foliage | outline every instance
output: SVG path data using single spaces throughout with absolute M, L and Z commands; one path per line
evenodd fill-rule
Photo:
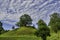
M 36 29 L 35 26 L 26 26 L 27 28 L 31 28 Z
M 2 34 L 4 30 L 2 26 L 2 23 L 0 21 L 0 34 Z
M 15 29 L 15 26 L 13 26 L 12 29 Z
M 49 27 L 50 25 L 52 29 L 55 33 L 59 32 L 57 31 L 60 30 L 60 15 L 58 13 L 54 13 L 50 16 L 51 18 L 49 23 Z
M 41 39 L 46 40 L 46 37 L 49 36 L 50 36 L 50 30 L 47 26 L 43 20 L 39 20 L 38 23 L 38 29 L 36 33 L 37 36 L 43 38 Z
M 32 20 L 30 16 L 26 14 L 25 14 L 21 16 L 20 19 L 20 21 L 16 24 L 21 27 L 21 26 L 25 26 L 30 25 L 32 24 Z

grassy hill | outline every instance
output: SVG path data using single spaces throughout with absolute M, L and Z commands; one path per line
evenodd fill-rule
M 0 36 L 1 37 L 18 37 L 22 35 L 24 36 L 25 35 L 34 35 L 34 34 L 36 30 L 37 29 L 32 28 L 28 27 L 30 28 L 26 27 L 20 27 L 22 28 L 15 29 L 7 32 L 1 35 Z
M 36 37 L 34 34 L 36 30 L 36 29 L 24 27 L 22 27 L 20 28 L 6 32 L 6 33 L 0 35 L 0 40 L 43 40 L 39 37 Z M 60 40 L 60 32 L 57 33 L 57 34 L 53 32 L 51 32 L 51 36 L 46 38 L 48 39 L 46 40 Z
M 28 27 L 30 28 L 26 27 L 22 27 L 20 28 L 6 32 L 6 33 L 0 35 L 0 40 L 40 40 L 40 36 L 38 39 L 34 34 L 36 30 L 37 29 L 32 28 Z

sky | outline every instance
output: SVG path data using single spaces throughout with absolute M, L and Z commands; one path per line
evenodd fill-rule
M 39 21 L 37 20 L 43 19 L 46 23 L 47 25 L 49 23 L 50 19 L 49 15 L 50 15 L 55 12 L 56 12 L 60 13 L 60 0 L 0 0 L 0 20 L 3 24 L 3 28 L 6 30 L 11 30 L 12 26 L 17 26 L 15 25 L 19 20 L 20 16 L 26 14 L 30 15 L 33 20 L 33 24 L 37 25 L 35 24 Z

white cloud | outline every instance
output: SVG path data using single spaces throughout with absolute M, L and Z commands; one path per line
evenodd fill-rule
M 0 13 L 0 20 L 4 20 L 6 16 L 6 14 L 1 12 Z
M 48 4 L 48 3 L 51 3 L 53 0 L 48 0 L 48 1 L 45 1 L 45 0 L 35 0 L 34 2 L 33 0 L 30 0 L 29 1 L 27 0 L 21 3 L 21 0 L 17 0 L 15 3 L 13 3 L 15 0 L 12 0 L 10 3 L 9 2 L 5 2 L 9 0 L 3 0 L 3 2 L 2 5 L 0 6 L 0 20 L 5 20 L 4 23 L 7 23 L 7 24 L 13 24 L 14 26 L 15 22 L 6 21 L 8 19 L 13 21 L 14 20 L 14 21 L 18 21 L 19 20 L 19 18 L 22 15 L 26 13 L 29 14 L 32 18 L 36 22 L 38 19 L 45 17 L 45 16 L 47 13 L 51 13 L 52 11 L 55 11 L 54 7 L 55 8 L 56 5 L 57 5 L 58 2 L 52 4 Z M 10 9 L 13 10 L 12 13 L 11 12 L 9 13 L 7 12 L 6 8 L 9 10 L 10 10 Z M 35 7 L 34 5 L 36 5 Z M 41 4 L 41 3 L 43 3 Z M 1 8 L 1 7 L 3 7 Z M 36 9 L 35 8 L 36 7 Z M 19 9 L 21 9 L 19 10 Z M 33 1 L 33 2 L 32 2 Z M 44 2 L 45 1 L 45 2 Z M 31 2 L 32 2 L 32 3 Z M 44 3 L 43 2 L 44 2 Z M 38 4 L 39 4 L 39 5 Z M 33 6 L 34 6 L 34 7 Z M 58 7 L 57 7 L 58 8 Z M 41 8 L 41 9 L 40 9 Z M 40 9 L 40 10 L 39 10 Z M 54 10 L 53 9 L 54 9 Z M 58 10 L 58 9 L 57 10 Z M 15 13 L 14 12 L 15 12 Z M 13 13 L 13 14 L 12 14 Z

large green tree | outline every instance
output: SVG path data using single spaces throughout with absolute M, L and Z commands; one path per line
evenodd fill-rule
M 32 20 L 30 16 L 27 14 L 25 14 L 21 16 L 19 22 L 16 24 L 21 27 L 22 26 L 28 26 L 26 25 L 30 26 L 32 24 Z
M 38 29 L 36 33 L 37 36 L 43 38 L 41 39 L 46 40 L 47 36 L 50 36 L 50 30 L 46 24 L 43 20 L 39 20 L 37 24 L 38 24 Z
M 52 13 L 54 14 L 50 15 L 50 19 L 51 17 L 49 24 L 50 27 L 51 25 L 52 30 L 57 33 L 58 31 L 59 29 L 60 31 L 60 15 L 57 13 Z
M 0 34 L 1 34 L 3 30 L 4 32 L 3 26 L 2 28 L 2 23 L 0 21 Z

